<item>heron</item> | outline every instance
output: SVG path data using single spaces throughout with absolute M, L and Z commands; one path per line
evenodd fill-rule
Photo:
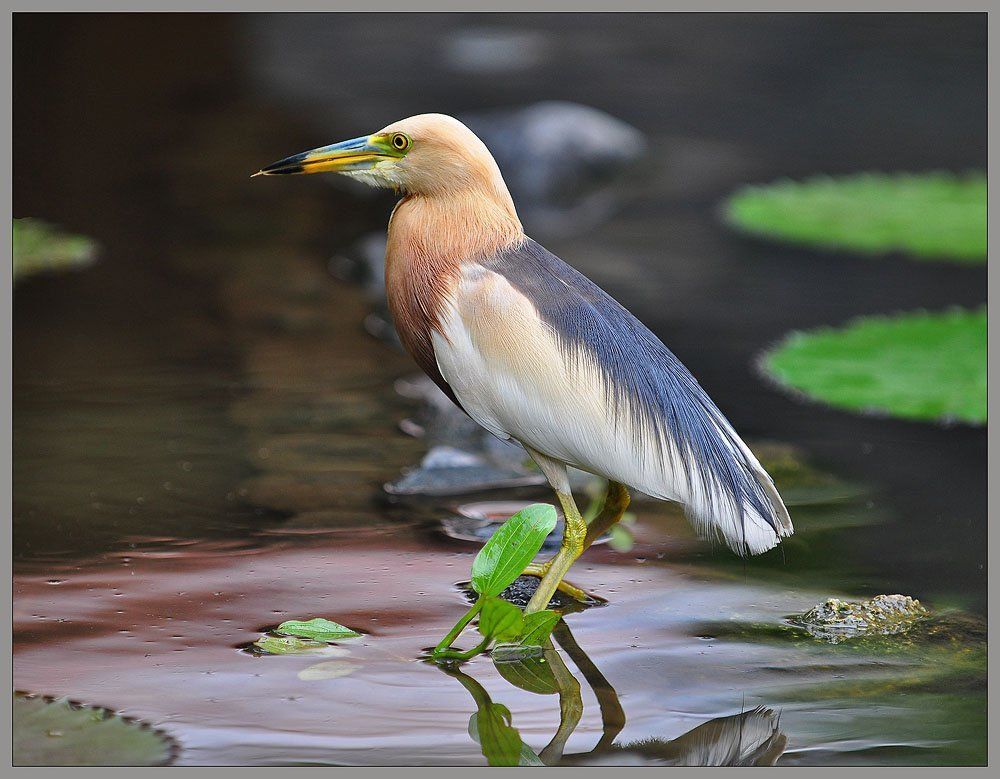
M 402 195 L 389 218 L 385 265 L 387 301 L 400 341 L 422 370 L 474 421 L 502 440 L 519 442 L 542 471 L 563 510 L 564 530 L 559 550 L 546 563 L 530 565 L 524 572 L 540 580 L 524 611 L 530 613 L 547 608 L 557 589 L 579 599 L 588 595 L 564 579 L 572 563 L 599 537 L 620 520 L 630 503 L 630 489 L 680 504 L 699 535 L 722 542 L 741 556 L 766 552 L 794 531 L 789 514 L 770 476 L 695 378 L 661 340 L 601 287 L 526 235 L 501 172 L 487 146 L 461 122 L 445 114 L 412 115 L 371 134 L 289 156 L 258 171 L 254 176 L 335 172 Z M 569 466 L 605 478 L 608 486 L 600 512 L 587 524 L 574 500 L 568 474 Z

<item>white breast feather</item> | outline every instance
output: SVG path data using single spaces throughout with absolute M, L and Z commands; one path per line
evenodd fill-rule
M 439 370 L 473 420 L 500 438 L 512 438 L 556 460 L 634 487 L 652 496 L 686 503 L 693 523 L 703 535 L 721 534 L 732 548 L 758 553 L 775 546 L 779 539 L 767 521 L 746 505 L 742 524 L 738 508 L 727 495 L 708 494 L 696 478 L 689 484 L 679 458 L 685 457 L 674 442 L 647 429 L 635 430 L 631 409 L 611 406 L 600 366 L 586 352 L 567 353 L 549 326 L 540 319 L 533 305 L 503 277 L 480 266 L 469 265 L 445 307 L 441 320 L 443 334 L 433 333 L 432 340 Z M 760 468 L 766 490 L 777 496 L 767 474 Z

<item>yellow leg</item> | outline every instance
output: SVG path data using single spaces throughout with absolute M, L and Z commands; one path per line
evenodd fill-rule
M 582 552 L 587 534 L 587 525 L 580 513 L 571 494 L 567 491 L 556 490 L 557 497 L 562 506 L 565 520 L 565 528 L 561 548 L 546 565 L 547 569 L 525 610 L 526 614 L 537 612 L 545 609 L 561 581 L 572 564 Z
M 588 525 L 581 552 L 585 551 L 612 526 L 619 521 L 630 503 L 630 496 L 625 486 L 617 482 L 609 482 L 603 506 L 600 512 Z M 564 580 L 560 580 L 556 585 L 557 590 L 579 601 L 603 600 Z M 522 573 L 542 579 L 548 574 L 555 558 L 540 564 L 532 563 Z

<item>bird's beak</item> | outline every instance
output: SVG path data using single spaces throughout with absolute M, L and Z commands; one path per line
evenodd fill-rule
M 393 158 L 392 149 L 379 141 L 376 136 L 364 136 L 290 156 L 265 167 L 253 175 L 274 175 L 303 174 L 325 172 L 344 172 L 368 170 L 376 166 L 380 161 Z

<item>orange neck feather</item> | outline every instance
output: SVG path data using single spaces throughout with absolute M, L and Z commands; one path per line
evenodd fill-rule
M 440 331 L 439 322 L 442 308 L 458 279 L 463 264 L 485 258 L 525 237 L 510 196 L 501 180 L 498 185 L 502 192 L 491 187 L 430 195 L 408 195 L 397 204 L 389 223 L 385 270 L 387 298 L 397 331 L 404 346 L 426 372 L 438 381 L 439 376 L 431 342 L 431 331 Z

